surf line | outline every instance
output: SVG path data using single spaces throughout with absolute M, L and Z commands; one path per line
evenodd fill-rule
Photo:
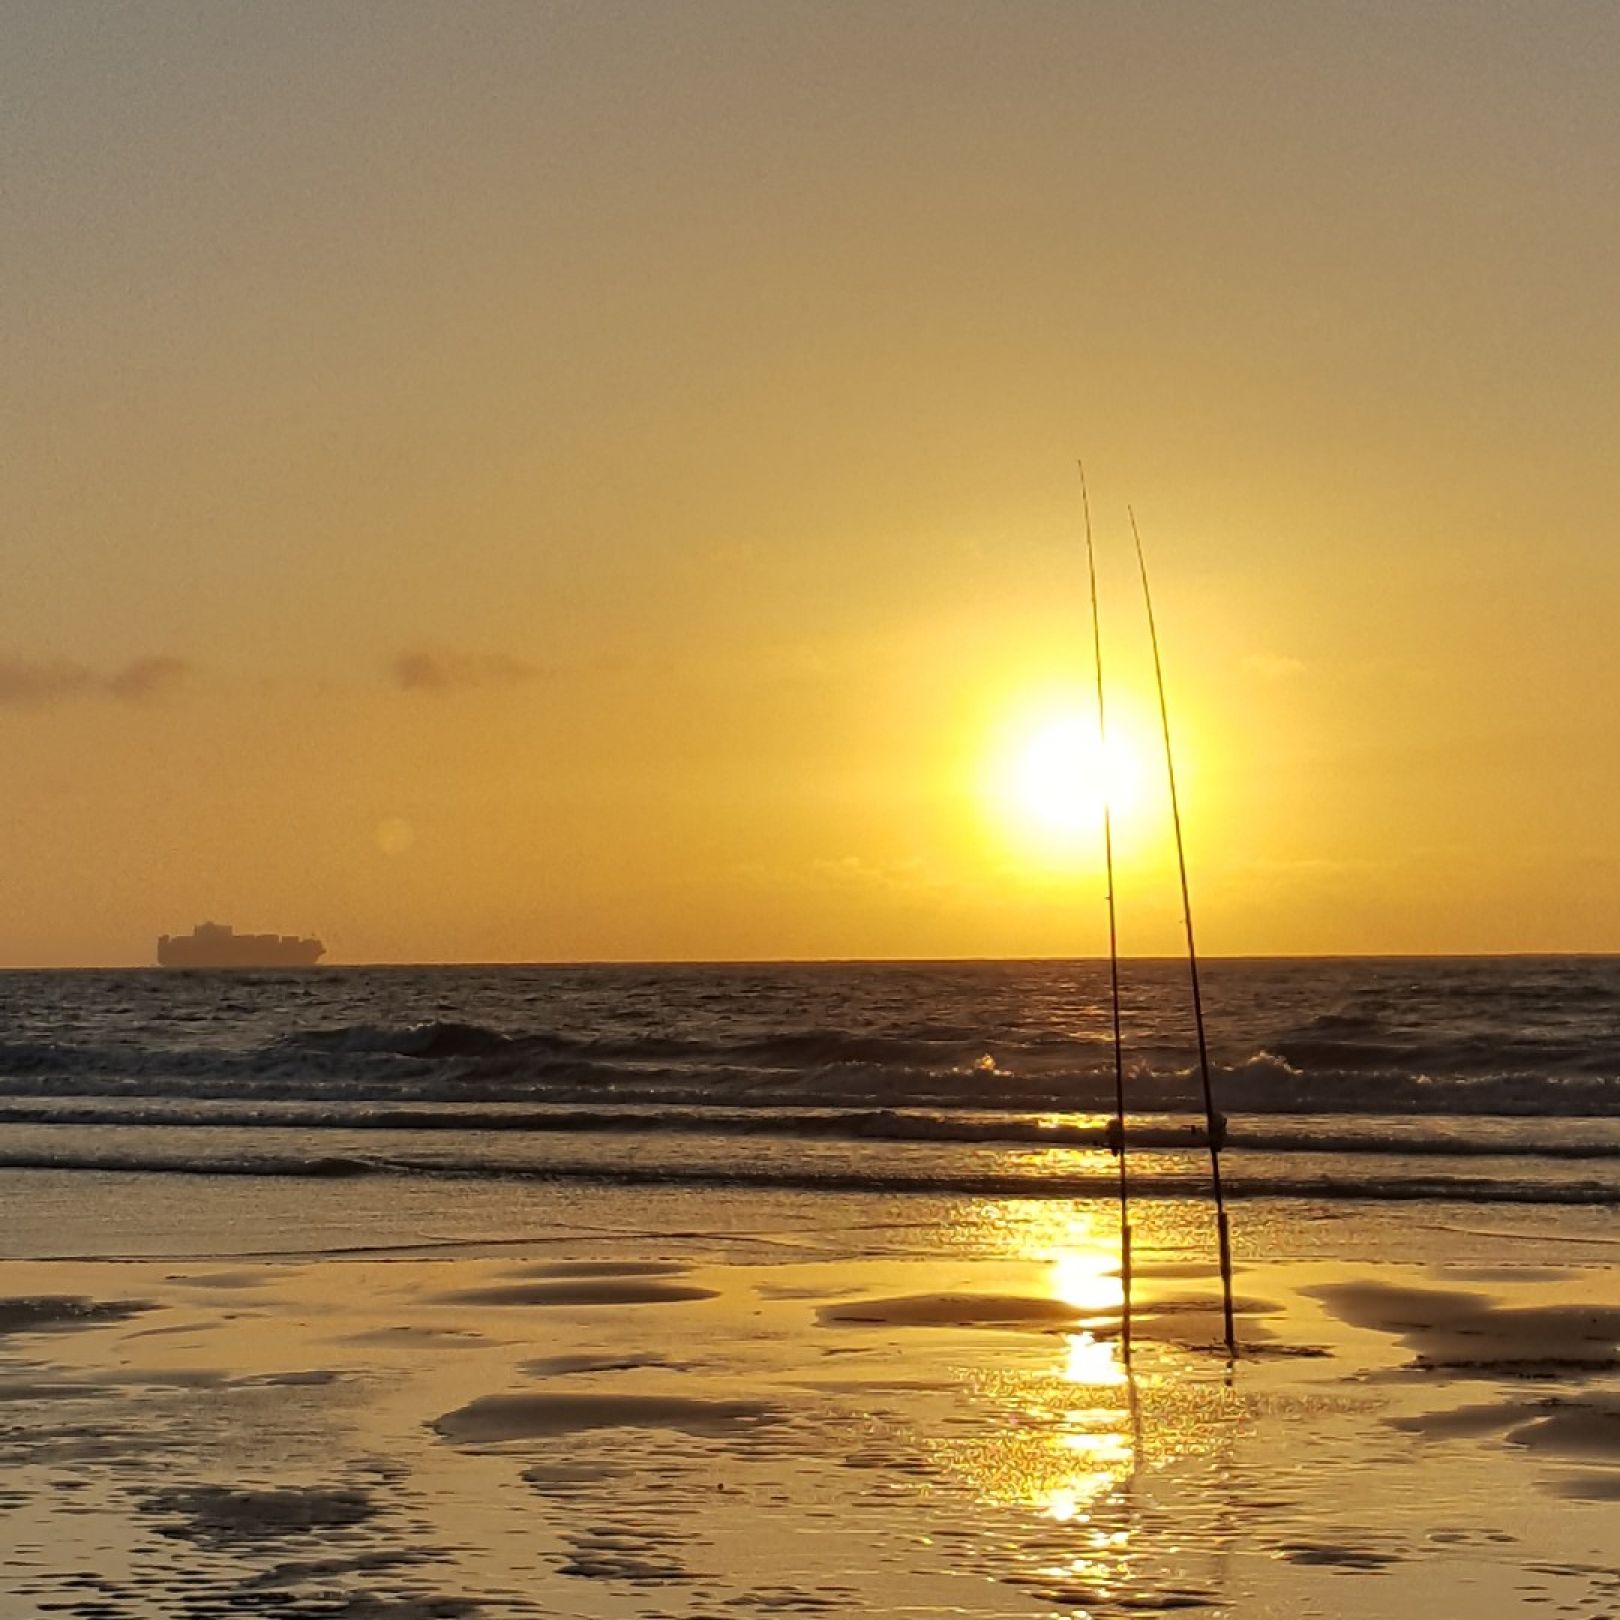
M 1159 703 L 1182 900 L 1191 993 L 1210 1158 L 1213 1197 L 1216 1213 L 1226 1346 L 1230 1356 L 1237 1357 L 1233 1302 L 1230 1230 L 1224 1199 L 1220 1158 L 1226 1120 L 1217 1112 L 1214 1100 L 1197 957 L 1186 858 L 1163 669 L 1144 552 L 1134 508 L 1128 507 L 1147 615 Z
M 1121 1006 L 1111 806 L 1106 770 L 1107 732 L 1103 662 L 1093 528 L 1083 461 L 1077 461 L 1081 488 L 1093 639 L 1100 769 L 1102 774 L 1102 823 L 1105 866 L 1111 996 L 1115 1111 L 1107 1141 L 1117 1158 L 1120 1237 L 1120 1266 L 1122 1291 L 1121 1356 L 1128 1364 L 1132 1350 L 1132 1236 L 1130 1223 Z

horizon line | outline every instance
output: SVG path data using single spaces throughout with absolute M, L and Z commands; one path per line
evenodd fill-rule
M 217 967 L 167 967 L 151 962 L 45 964 L 31 963 L 0 964 L 0 973 L 100 972 L 209 973 L 294 973 L 318 975 L 325 972 L 407 969 L 765 967 L 868 966 L 927 966 L 1020 964 L 1107 963 L 1106 954 L 1066 954 L 920 956 L 636 957 L 525 958 L 444 960 L 408 959 L 321 962 L 307 966 Z M 1538 950 L 1262 952 L 1200 952 L 1201 960 L 1221 962 L 1454 961 L 1620 959 L 1620 949 L 1555 948 Z M 1184 953 L 1122 953 L 1120 961 L 1183 963 Z

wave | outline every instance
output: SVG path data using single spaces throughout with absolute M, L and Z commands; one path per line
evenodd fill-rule
M 485 1057 L 496 1055 L 544 1059 L 577 1055 L 635 1063 L 682 1059 L 695 1063 L 744 1064 L 784 1068 L 844 1064 L 900 1065 L 968 1062 L 982 1054 L 984 1037 L 966 1029 L 932 1027 L 890 1035 L 823 1029 L 787 1031 L 749 1039 L 729 1041 L 644 1033 L 629 1037 L 574 1035 L 559 1031 L 507 1033 L 476 1024 L 434 1021 L 410 1026 L 355 1025 L 295 1031 L 276 1044 L 281 1051 L 388 1053 L 414 1058 Z
M 270 1048 L 270 1052 L 303 1050 L 342 1054 L 388 1054 L 425 1060 L 485 1056 L 513 1045 L 511 1037 L 477 1024 L 449 1021 L 431 1021 L 404 1027 L 381 1026 L 364 1024 L 295 1032 Z
M 631 1106 L 536 1109 L 494 1107 L 332 1106 L 93 1106 L 23 1101 L 0 1104 L 0 1124 L 219 1130 L 288 1129 L 315 1131 L 544 1135 L 553 1134 L 753 1136 L 843 1141 L 999 1145 L 1098 1150 L 1109 1145 L 1108 1120 L 952 1113 L 944 1114 L 885 1109 L 831 1112 L 811 1109 L 644 1109 Z M 1222 1144 L 1227 1152 L 1595 1161 L 1620 1159 L 1620 1133 L 1604 1137 L 1549 1137 L 1499 1131 L 1472 1134 L 1421 1132 L 1405 1128 L 1311 1130 L 1299 1128 L 1277 1130 L 1239 1121 L 1231 1125 Z M 1202 1125 L 1136 1122 L 1128 1130 L 1128 1147 L 1145 1150 L 1193 1150 L 1208 1146 Z
M 208 1157 L 130 1153 L 17 1152 L 0 1150 L 0 1170 L 326 1179 L 384 1175 L 460 1180 L 579 1182 L 632 1186 L 733 1187 L 811 1193 L 923 1194 L 1032 1199 L 1114 1197 L 1118 1179 L 1111 1173 L 1051 1176 L 971 1173 L 888 1174 L 883 1172 L 792 1168 L 573 1164 L 495 1165 L 477 1161 L 408 1162 L 400 1159 L 255 1155 Z M 1615 1187 L 1593 1182 L 1543 1182 L 1450 1177 L 1384 1177 L 1348 1178 L 1275 1176 L 1232 1178 L 1225 1187 L 1229 1200 L 1290 1199 L 1337 1202 L 1429 1202 L 1592 1206 L 1614 1203 Z M 1207 1199 L 1207 1185 L 1196 1176 L 1143 1175 L 1133 1178 L 1133 1191 L 1142 1198 Z
M 835 1108 L 1078 1111 L 1112 1110 L 1113 1079 L 1110 1062 L 1068 1049 L 1066 1061 L 1025 1068 L 988 1055 L 949 1067 L 847 1060 L 789 1065 L 742 1061 L 735 1046 L 730 1060 L 647 1057 L 649 1043 L 584 1042 L 558 1037 L 516 1039 L 475 1025 L 438 1023 L 401 1030 L 347 1028 L 325 1042 L 278 1043 L 242 1052 L 127 1048 L 92 1051 L 51 1043 L 12 1043 L 0 1048 L 0 1096 L 399 1103 L 714 1105 L 733 1108 Z M 1513 1069 L 1481 1074 L 1343 1070 L 1299 1065 L 1268 1049 L 1215 1067 L 1220 1106 L 1232 1114 L 1620 1117 L 1620 1074 Z M 1132 1111 L 1149 1114 L 1201 1109 L 1197 1071 L 1187 1063 L 1163 1059 L 1133 1063 L 1128 1079 Z M 794 1048 L 827 1056 L 817 1036 Z M 615 1053 L 627 1043 L 641 1054 L 633 1060 Z

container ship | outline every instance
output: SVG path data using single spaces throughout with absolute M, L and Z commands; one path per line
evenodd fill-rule
M 270 934 L 237 934 L 231 926 L 207 922 L 197 925 L 188 936 L 161 936 L 157 943 L 157 960 L 160 966 L 188 968 L 249 968 L 314 966 L 326 950 L 320 939 Z

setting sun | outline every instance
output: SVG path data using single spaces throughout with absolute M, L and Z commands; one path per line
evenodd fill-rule
M 1116 825 L 1135 811 L 1140 799 L 1141 772 L 1135 750 L 1115 731 L 1103 747 L 1094 716 L 1077 705 L 1039 711 L 1010 728 L 995 755 L 990 772 L 990 789 L 998 817 L 1023 845 L 1032 845 L 1051 855 L 1086 856 L 1099 836 L 1105 803 L 1112 812 Z

